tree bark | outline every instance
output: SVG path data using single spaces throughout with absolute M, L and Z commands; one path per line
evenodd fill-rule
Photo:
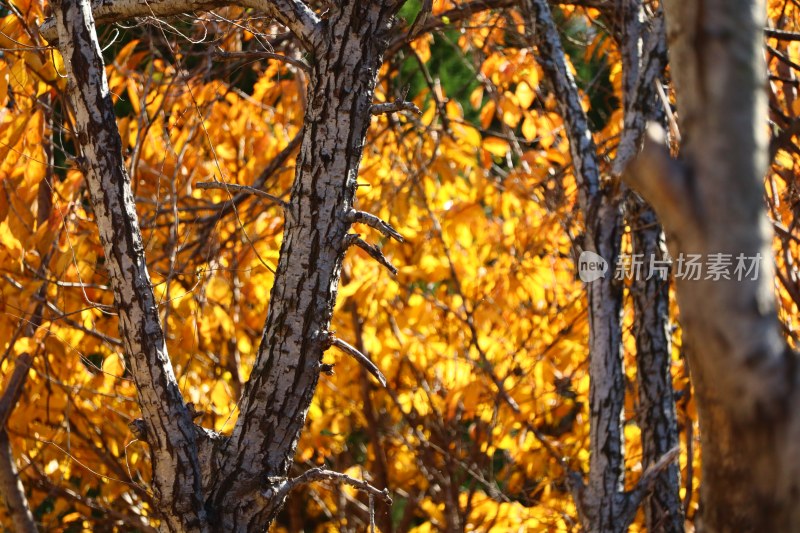
M 224 445 L 223 479 L 214 506 L 223 511 L 221 527 L 230 531 L 249 523 L 270 523 L 282 502 L 275 499 L 265 505 L 257 503 L 264 495 L 249 487 L 261 477 L 285 479 L 319 375 L 322 353 L 331 345 L 329 329 L 343 257 L 350 242 L 348 231 L 355 215 L 353 204 L 366 131 L 370 123 L 373 94 L 391 19 L 397 7 L 393 2 L 343 2 L 322 27 L 320 43 L 313 51 L 302 144 L 297 163 L 297 172 L 286 217 L 284 237 L 267 320 L 256 362 L 242 399 L 241 414 L 228 443 Z
M 642 463 L 645 470 L 656 463 L 666 454 L 679 446 L 679 438 L 672 380 L 670 369 L 672 347 L 669 314 L 669 280 L 656 275 L 648 279 L 634 279 L 630 291 L 633 300 L 634 312 L 633 332 L 636 344 L 637 379 L 639 404 L 637 418 L 640 429 L 643 454 Z M 680 473 L 678 465 L 672 463 L 658 475 L 651 492 L 644 500 L 645 521 L 648 531 L 669 532 L 684 532 L 684 517 L 680 496 Z M 633 254 L 642 254 L 645 260 L 664 261 L 666 257 L 666 248 L 662 230 L 651 207 L 637 198 L 630 198 L 627 205 L 628 219 L 632 227 Z
M 767 166 L 767 106 L 763 52 L 764 2 L 748 0 L 711 0 L 695 3 L 665 0 L 670 57 L 676 90 L 682 140 L 680 162 L 670 159 L 661 128 L 652 126 L 642 155 L 634 162 L 625 179 L 652 203 L 664 225 L 673 258 L 684 254 L 728 254 L 735 266 L 739 257 L 757 261 L 758 275 L 726 280 L 676 278 L 677 295 L 700 419 L 703 465 L 699 529 L 706 531 L 792 531 L 800 529 L 800 462 L 795 451 L 799 433 L 797 358 L 782 338 L 775 308 L 770 232 L 763 206 L 763 176 Z
M 621 317 L 622 289 L 611 274 L 587 283 L 589 315 L 590 431 L 591 453 L 587 485 L 579 489 L 576 503 L 584 526 L 588 531 L 623 531 L 629 524 L 628 500 L 624 492 L 624 447 L 622 427 L 624 400 L 624 377 L 622 369 Z M 622 222 L 620 200 L 616 191 L 601 186 L 596 147 L 560 39 L 547 2 L 543 0 L 526 0 L 524 5 L 532 48 L 536 47 L 538 60 L 553 87 L 567 133 L 578 189 L 579 204 L 584 216 L 585 230 L 583 249 L 597 254 L 612 265 L 616 264 L 619 252 Z
M 38 529 L 29 507 L 13 456 L 11 447 L 6 428 L 7 421 L 21 396 L 28 373 L 32 363 L 32 357 L 28 354 L 22 354 L 17 359 L 14 370 L 9 378 L 5 389 L 0 397 L 0 491 L 2 495 L 2 499 L 15 530 L 20 533 L 36 533 Z
M 82 148 L 84 168 L 120 318 L 120 327 L 144 419 L 136 428 L 152 448 L 155 498 L 165 531 L 266 531 L 296 483 L 286 477 L 318 378 L 322 353 L 336 341 L 329 330 L 343 256 L 351 244 L 360 245 L 382 260 L 380 251 L 347 233 L 353 221 L 361 220 L 392 236 L 400 237 L 390 226 L 353 208 L 358 169 L 372 112 L 373 93 L 392 21 L 399 6 L 398 2 L 344 2 L 322 23 L 301 1 L 277 0 L 271 6 L 313 54 L 302 142 L 291 197 L 284 210 L 286 216 L 284 237 L 264 332 L 254 367 L 241 399 L 241 413 L 229 439 L 194 425 L 192 413 L 181 397 L 169 359 L 146 266 L 138 222 L 88 0 L 64 0 L 56 5 L 58 40 L 70 80 L 69 96 L 75 113 L 77 138 Z M 125 17 L 151 6 L 131 3 L 102 5 L 108 18 Z M 120 15 L 120 4 L 130 7 Z M 324 479 L 340 479 L 331 473 Z
M 586 486 L 578 489 L 576 502 L 583 525 L 588 531 L 609 532 L 627 531 L 645 494 L 657 490 L 648 500 L 646 512 L 648 523 L 654 531 L 683 531 L 683 520 L 680 506 L 678 468 L 673 464 L 677 433 L 669 367 L 668 288 L 656 279 L 644 280 L 634 285 L 638 356 L 643 413 L 639 420 L 643 431 L 645 473 L 633 491 L 624 491 L 624 443 L 622 429 L 624 401 L 624 380 L 620 322 L 621 304 L 621 286 L 610 273 L 587 284 L 590 328 L 590 468 Z M 616 188 L 605 186 L 601 180 L 597 153 L 576 86 L 570 72 L 557 30 L 546 2 L 542 0 L 526 0 L 525 8 L 538 59 L 553 87 L 565 125 L 578 186 L 579 203 L 585 219 L 584 250 L 598 254 L 613 268 L 618 261 L 621 231 L 620 194 Z M 624 168 L 637 151 L 642 139 L 646 116 L 654 112 L 655 100 L 654 83 L 660 76 L 666 63 L 662 18 L 656 14 L 649 31 L 645 31 L 644 11 L 639 0 L 620 0 L 616 6 L 622 29 L 620 44 L 624 62 L 623 90 L 625 102 L 624 129 L 613 168 Z M 633 236 L 642 253 L 660 253 L 659 243 L 660 227 Z M 645 207 L 643 216 L 654 219 Z
M 631 230 L 632 252 L 643 264 L 643 268 L 633 276 L 630 288 L 634 311 L 633 331 L 636 347 L 638 398 L 637 422 L 641 430 L 642 464 L 645 471 L 679 446 L 679 436 L 670 368 L 672 347 L 669 311 L 669 275 L 660 275 L 657 266 L 665 265 L 667 257 L 662 229 L 652 208 L 634 194 L 630 194 L 626 203 L 626 218 Z M 613 167 L 617 177 L 640 151 L 647 120 L 663 121 L 665 115 L 655 87 L 660 81 L 667 61 L 667 54 L 663 12 L 659 7 L 648 21 L 642 0 L 619 0 L 617 7 L 620 23 L 620 48 L 622 52 L 622 90 L 624 110 L 624 128 Z M 644 502 L 645 520 L 648 531 L 680 533 L 684 531 L 684 515 L 680 498 L 680 472 L 677 464 L 672 463 L 659 473 Z
M 75 117 L 75 133 L 82 150 L 84 171 L 114 293 L 126 358 L 137 387 L 147 440 L 152 450 L 154 491 L 167 527 L 172 530 L 205 530 L 206 515 L 202 493 L 202 474 L 197 451 L 197 432 L 188 409 L 184 403 L 170 362 L 144 255 L 144 250 L 128 174 L 123 161 L 119 134 L 93 19 L 88 0 L 64 0 L 54 4 L 60 47 L 69 78 L 68 91 Z

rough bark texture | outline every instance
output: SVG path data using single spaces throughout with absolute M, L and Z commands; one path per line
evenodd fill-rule
M 238 0 L 234 1 L 203 0 L 92 0 L 90 3 L 93 16 L 97 23 L 108 23 L 126 20 L 137 17 L 166 17 L 190 12 L 205 11 L 233 4 L 263 11 L 290 29 L 306 44 L 310 45 L 315 33 L 316 15 L 300 0 Z M 40 32 L 49 42 L 55 42 L 61 38 L 56 27 L 56 19 L 49 19 L 40 26 Z
M 323 352 L 330 344 L 329 326 L 342 262 L 348 243 L 347 235 L 352 219 L 356 180 L 367 128 L 370 122 L 372 98 L 390 21 L 396 7 L 389 3 L 344 2 L 322 27 L 321 44 L 315 49 L 309 85 L 303 139 L 297 165 L 297 173 L 286 218 L 284 238 L 265 329 L 256 363 L 244 392 L 240 416 L 229 442 L 225 446 L 222 489 L 218 492 L 216 506 L 226 511 L 222 525 L 225 531 L 253 520 L 265 523 L 273 518 L 281 502 L 268 505 L 258 504 L 259 493 L 249 486 L 261 476 L 285 478 L 317 381 Z
M 669 369 L 668 292 L 666 285 L 656 279 L 642 280 L 634 286 L 642 411 L 639 421 L 643 431 L 643 439 L 657 439 L 646 444 L 643 461 L 647 471 L 633 491 L 624 491 L 624 446 L 622 422 L 625 395 L 620 323 L 621 287 L 610 274 L 587 284 L 590 328 L 590 469 L 586 486 L 578 489 L 577 503 L 583 526 L 589 531 L 626 532 L 644 495 L 654 492 L 648 499 L 646 510 L 648 524 L 653 531 L 683 531 L 683 519 L 680 506 L 678 469 L 670 452 L 677 446 L 677 430 Z M 585 219 L 584 249 L 599 254 L 613 267 L 618 261 L 621 230 L 620 195 L 616 189 L 603 186 L 600 176 L 596 147 L 548 5 L 544 0 L 526 0 L 525 9 L 540 64 L 552 84 L 564 122 L 579 188 L 579 203 Z M 621 29 L 620 45 L 624 59 L 624 83 L 625 113 L 624 128 L 614 167 L 623 169 L 639 150 L 647 116 L 653 114 L 656 105 L 654 83 L 664 70 L 666 47 L 660 13 L 653 17 L 651 27 L 647 29 L 643 7 L 638 0 L 620 0 L 615 6 Z M 634 236 L 637 253 L 661 253 L 660 227 L 656 226 Z M 642 215 L 648 222 L 655 223 L 652 212 L 642 205 Z
M 75 115 L 76 136 L 82 148 L 84 169 L 115 298 L 126 358 L 137 387 L 148 442 L 152 448 L 153 468 L 153 483 L 156 497 L 166 508 L 162 510 L 169 528 L 193 530 L 205 522 L 206 518 L 201 491 L 201 471 L 197 451 L 197 432 L 188 409 L 183 402 L 167 351 L 147 268 L 130 182 L 122 157 L 121 144 L 91 11 L 88 0 L 65 0 L 54 5 L 61 51 L 64 58 L 69 79 L 69 96 Z
M 586 487 L 582 489 L 577 503 L 584 526 L 591 531 L 621 531 L 628 527 L 620 518 L 628 513 L 627 498 L 623 492 L 624 470 L 622 419 L 624 403 L 624 376 L 622 371 L 621 316 L 621 287 L 610 274 L 587 284 L 590 331 L 589 345 L 590 359 L 590 437 L 591 445 L 590 468 Z M 533 46 L 537 47 L 537 58 L 553 88 L 565 125 L 579 190 L 579 202 L 585 221 L 584 249 L 598 254 L 612 265 L 616 263 L 620 248 L 621 210 L 616 192 L 601 187 L 596 149 L 572 74 L 567 63 L 558 32 L 546 0 L 527 0 L 524 5 Z
M 629 183 L 652 203 L 665 227 L 671 255 L 729 253 L 733 257 L 760 257 L 758 276 L 739 280 L 676 280 L 677 294 L 699 412 L 703 457 L 700 529 L 706 531 L 795 531 L 800 529 L 800 461 L 795 450 L 800 434 L 796 358 L 781 337 L 774 301 L 770 232 L 764 211 L 762 181 L 767 162 L 767 106 L 763 52 L 764 2 L 748 0 L 708 0 L 696 2 L 665 1 L 668 40 L 682 134 L 681 163 L 670 159 L 660 128 L 652 127 L 649 142 L 627 176 Z
M 646 469 L 658 463 L 664 455 L 680 446 L 670 367 L 672 346 L 669 313 L 669 282 L 667 277 L 658 275 L 655 266 L 664 264 L 666 249 L 662 229 L 653 210 L 635 194 L 630 194 L 626 206 L 626 219 L 631 228 L 632 254 L 641 258 L 644 266 L 640 275 L 633 277 L 630 289 L 634 310 L 633 332 L 635 339 L 639 406 L 637 413 L 637 422 L 640 428 L 643 453 L 642 465 Z M 613 166 L 614 174 L 619 175 L 639 152 L 648 120 L 662 121 L 664 112 L 656 90 L 667 61 L 663 12 L 659 8 L 648 22 L 641 0 L 620 0 L 616 9 L 620 17 L 623 78 L 624 129 Z M 659 473 L 649 494 L 644 500 L 645 522 L 649 531 L 684 532 L 684 515 L 680 498 L 680 471 L 677 464 L 672 463 Z
M 166 349 L 147 270 L 136 213 L 88 0 L 65 0 L 56 6 L 59 45 L 66 62 L 77 136 L 82 148 L 84 169 L 114 291 L 127 356 L 138 391 L 144 421 L 135 426 L 152 448 L 155 498 L 165 531 L 264 531 L 275 518 L 291 488 L 297 485 L 286 477 L 319 375 L 322 354 L 335 340 L 328 331 L 344 254 L 350 244 L 370 246 L 347 235 L 351 224 L 358 218 L 399 239 L 395 231 L 374 217 L 353 210 L 358 169 L 371 112 L 373 93 L 392 19 L 399 5 L 394 2 L 342 2 L 323 23 L 301 2 L 281 0 L 262 6 L 293 30 L 313 55 L 302 142 L 291 199 L 284 209 L 286 216 L 284 238 L 263 337 L 251 376 L 242 395 L 240 416 L 229 439 L 195 426 L 178 389 Z M 161 14 L 213 7 L 209 3 L 172 4 L 128 2 L 99 3 L 95 6 L 108 21 L 154 12 Z M 321 472 L 307 479 L 339 479 L 335 473 Z
M 638 278 L 633 281 L 630 291 L 634 307 L 634 320 L 633 331 L 636 343 L 637 378 L 639 403 L 637 415 L 637 421 L 640 428 L 643 453 L 642 462 L 645 469 L 655 464 L 667 453 L 679 446 L 679 439 L 671 371 L 671 336 L 669 316 L 669 280 L 654 276 L 649 279 Z M 680 498 L 680 473 L 678 465 L 672 463 L 660 473 L 644 503 L 645 517 L 648 531 L 669 532 L 684 532 L 684 515 Z M 634 254 L 642 254 L 647 262 L 652 256 L 655 261 L 664 261 L 666 254 L 666 246 L 661 228 L 651 207 L 637 198 L 630 198 L 627 205 L 628 218 L 632 226 L 632 246 Z

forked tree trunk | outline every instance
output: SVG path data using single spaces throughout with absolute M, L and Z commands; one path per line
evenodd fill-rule
M 583 526 L 592 531 L 622 531 L 632 520 L 628 498 L 624 491 L 624 444 L 622 426 L 625 390 L 622 365 L 621 318 L 622 284 L 614 279 L 613 271 L 587 284 L 589 325 L 590 423 L 590 465 L 586 486 L 572 487 Z M 602 187 L 596 148 L 578 90 L 570 70 L 549 6 L 545 0 L 526 0 L 524 5 L 532 48 L 536 46 L 536 57 L 553 88 L 564 121 L 578 188 L 578 202 L 584 217 L 585 229 L 582 250 L 598 254 L 613 267 L 617 263 L 620 245 L 622 215 L 619 195 L 614 190 Z
M 648 469 L 632 491 L 624 490 L 624 437 L 622 426 L 625 393 L 621 335 L 622 283 L 614 279 L 614 268 L 618 261 L 621 232 L 621 196 L 618 189 L 601 180 L 596 146 L 549 7 L 545 0 L 526 0 L 524 7 L 532 46 L 536 47 L 537 58 L 553 88 L 564 121 L 578 187 L 578 199 L 586 227 L 582 249 L 599 254 L 611 267 L 606 276 L 587 283 L 589 324 L 590 422 L 590 463 L 586 484 L 573 482 L 573 492 L 583 527 L 590 532 L 622 532 L 628 529 L 644 496 L 649 494 L 646 513 L 648 524 L 657 531 L 682 531 L 683 523 L 678 494 L 678 468 L 673 465 L 677 435 L 669 367 L 668 294 L 665 284 L 656 279 L 641 279 L 634 284 L 638 367 L 640 371 L 640 394 L 643 410 L 639 418 L 644 440 L 659 439 L 645 444 L 644 466 Z M 621 20 L 624 82 L 625 126 L 614 168 L 624 168 L 637 151 L 642 139 L 646 117 L 655 113 L 654 83 L 660 76 L 665 64 L 665 49 L 660 12 L 653 18 L 651 31 L 646 32 L 643 8 L 639 0 L 621 0 L 614 15 Z M 634 235 L 639 253 L 659 253 L 659 228 Z
M 672 355 L 668 275 L 663 231 L 651 206 L 629 191 L 625 217 L 631 229 L 632 252 L 642 268 L 633 276 L 629 290 L 633 304 L 633 334 L 635 339 L 638 397 L 637 422 L 641 430 L 642 464 L 645 470 L 654 466 L 667 454 L 679 449 L 679 439 L 671 370 Z M 624 109 L 624 130 L 613 166 L 616 177 L 620 174 L 640 150 L 647 120 L 663 121 L 666 114 L 657 92 L 667 60 L 665 29 L 663 10 L 658 9 L 648 18 L 642 0 L 619 0 L 617 4 L 620 27 L 620 47 L 622 54 L 622 93 Z M 648 532 L 679 533 L 684 532 L 684 514 L 680 497 L 680 472 L 677 463 L 671 462 L 657 476 L 643 503 Z
M 142 409 L 143 422 L 136 427 L 152 448 L 155 499 L 164 531 L 266 531 L 295 483 L 286 477 L 317 381 L 323 352 L 335 342 L 329 328 L 343 256 L 350 245 L 357 244 L 381 260 L 380 252 L 347 232 L 357 218 L 394 237 L 396 233 L 375 218 L 353 211 L 358 169 L 371 116 L 374 89 L 392 18 L 398 7 L 397 2 L 342 2 L 324 23 L 299 2 L 276 0 L 273 8 L 313 54 L 303 137 L 290 201 L 284 206 L 285 233 L 264 332 L 253 370 L 241 400 L 241 412 L 230 439 L 193 425 L 193 414 L 182 399 L 170 363 L 146 267 L 139 227 L 91 12 L 88 0 L 63 0 L 56 5 L 58 36 L 70 80 L 70 98 L 76 117 L 76 134 L 83 151 L 83 163 L 120 317 L 120 327 Z

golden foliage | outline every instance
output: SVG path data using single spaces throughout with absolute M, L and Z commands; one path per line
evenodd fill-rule
M 533 52 L 507 41 L 521 28 L 519 16 L 479 12 L 451 43 L 463 52 L 477 82 L 465 95 L 451 95 L 439 82 L 412 95 L 423 116 L 374 116 L 361 166 L 357 207 L 386 219 L 408 239 L 396 244 L 357 224 L 400 270 L 395 279 L 360 250 L 348 252 L 331 329 L 370 355 L 389 381 L 385 391 L 354 361 L 333 349 L 324 356 L 336 374 L 321 377 L 298 448 L 297 465 L 324 465 L 387 485 L 394 493 L 393 523 L 419 533 L 439 530 L 448 512 L 460 514 L 468 531 L 570 531 L 576 526 L 576 511 L 565 485 L 561 457 L 584 472 L 588 466 L 588 325 L 582 285 L 575 280 L 572 241 L 582 224 L 575 212 L 575 185 L 562 123 Z M 38 1 L 13 0 L 14 9 L 0 24 L 0 243 L 0 349 L 0 374 L 6 378 L 22 352 L 36 357 L 23 397 L 7 425 L 32 509 L 46 530 L 76 530 L 104 527 L 130 528 L 138 520 L 151 521 L 148 450 L 126 425 L 138 416 L 134 386 L 126 369 L 102 253 L 81 173 L 76 170 L 61 57 L 35 40 L 31 28 L 45 17 Z M 209 181 L 258 186 L 277 197 L 286 197 L 293 176 L 294 152 L 259 183 L 260 175 L 302 129 L 304 76 L 284 63 L 263 61 L 250 69 L 255 78 L 248 92 L 191 64 L 192 58 L 175 48 L 165 54 L 157 31 L 148 31 L 111 49 L 108 74 L 145 240 L 151 273 L 173 363 L 184 395 L 204 414 L 200 423 L 225 434 L 237 417 L 236 401 L 259 344 L 281 238 L 282 212 L 267 200 L 222 189 L 201 189 L 196 184 Z M 798 326 L 796 209 L 798 150 L 780 149 L 766 184 L 774 222 L 781 227 L 775 242 L 778 266 L 790 278 L 777 289 L 791 339 Z M 347 489 L 313 486 L 288 503 L 317 532 L 364 523 L 347 511 L 362 496 Z M 625 345 L 630 389 L 626 406 L 627 468 L 631 484 L 641 471 L 630 312 L 626 313 Z M 697 439 L 696 418 L 677 333 L 673 369 L 681 430 Z M 619 53 L 610 38 L 595 31 L 584 47 L 585 58 L 606 57 L 610 90 L 620 95 Z M 235 51 L 265 30 L 262 23 L 227 24 L 206 17 L 221 35 L 219 47 Z M 797 83 L 774 81 L 772 96 L 785 117 L 798 116 Z M 692 471 L 689 519 L 697 502 L 698 446 L 682 443 L 681 463 L 683 480 Z M 601 151 L 613 151 L 622 124 L 618 107 L 594 136 Z M 775 25 L 796 30 L 793 4 L 771 2 Z M 424 35 L 409 45 L 423 63 L 430 62 L 437 37 Z M 400 70 L 385 68 L 376 99 L 390 101 Z M 768 39 L 768 43 L 798 65 L 800 45 Z M 563 14 L 591 28 L 592 10 L 568 8 Z M 30 335 L 25 328 L 38 313 L 42 325 Z M 785 64 L 769 63 L 776 76 L 786 77 Z M 442 13 L 456 4 L 436 1 L 433 12 Z M 282 517 L 274 529 L 287 530 L 292 519 Z

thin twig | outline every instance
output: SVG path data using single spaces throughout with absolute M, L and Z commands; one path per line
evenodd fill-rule
M 765 35 L 768 37 L 783 41 L 800 41 L 800 33 L 797 33 L 779 30 L 771 29 L 765 29 Z
M 253 51 L 229 52 L 222 50 L 216 50 L 212 53 L 215 58 L 228 59 L 272 59 L 287 63 L 297 67 L 304 71 L 309 72 L 311 71 L 310 65 L 300 60 L 285 55 L 264 51 Z
M 263 198 L 267 199 L 277 204 L 282 208 L 286 208 L 286 202 L 279 198 L 267 192 L 249 186 L 219 182 L 199 182 L 195 185 L 201 189 L 219 189 L 229 191 L 243 192 L 247 194 L 251 194 Z
M 345 341 L 330 334 L 330 343 L 352 357 L 377 379 L 383 387 L 387 387 L 387 380 L 378 367 L 363 353 Z
M 659 475 L 671 465 L 673 464 L 680 454 L 680 447 L 676 446 L 667 452 L 657 461 L 649 466 L 641 476 L 634 489 L 627 493 L 627 508 L 630 515 L 630 519 L 628 523 L 633 520 L 633 516 L 636 512 L 641 504 L 644 498 L 652 489 Z
M 372 245 L 361 239 L 359 235 L 355 234 L 348 234 L 346 238 L 346 245 L 349 246 L 355 245 L 363 250 L 374 259 L 389 270 L 394 275 L 396 275 L 398 271 L 396 267 L 388 260 L 377 246 Z
M 352 486 L 369 494 L 379 498 L 391 506 L 392 499 L 387 489 L 380 490 L 369 483 L 365 481 L 356 479 L 345 474 L 325 469 L 317 468 L 313 468 L 294 478 L 284 483 L 279 490 L 282 495 L 286 495 L 297 487 L 310 483 L 320 481 L 334 481 Z

